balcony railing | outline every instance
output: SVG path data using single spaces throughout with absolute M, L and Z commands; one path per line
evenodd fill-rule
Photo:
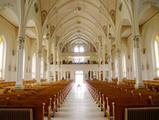
M 99 62 L 95 61 L 91 61 L 83 62 L 79 62 L 67 61 L 62 61 L 62 64 L 99 64 Z M 108 64 L 106 61 L 105 64 Z M 103 63 L 102 61 L 101 64 Z

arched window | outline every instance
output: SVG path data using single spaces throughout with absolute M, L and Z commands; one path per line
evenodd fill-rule
M 40 70 L 41 74 L 41 77 L 43 80 L 44 76 L 44 61 L 42 57 L 41 60 L 41 72 Z
M 82 46 L 75 46 L 74 48 L 74 52 L 77 53 L 83 53 L 84 51 L 84 47 Z
M 154 42 L 154 46 L 155 60 L 155 67 L 157 68 L 155 68 L 157 76 L 158 78 L 159 76 L 159 36 L 156 36 L 156 40 Z
M 127 73 L 126 75 L 126 58 L 124 54 L 122 60 L 123 64 L 122 62 L 123 68 L 123 77 L 126 77 Z
M 74 48 L 74 52 L 76 53 L 79 52 L 79 49 L 76 45 Z
M 79 52 L 82 52 L 80 53 L 84 52 L 84 47 L 82 46 L 79 47 Z
M 32 57 L 32 79 L 35 79 L 36 75 L 36 54 L 34 53 Z
M 4 61 L 5 57 L 5 44 L 2 36 L 0 36 L 0 79 L 3 79 L 4 73 L 5 69 L 4 71 L 5 59 Z

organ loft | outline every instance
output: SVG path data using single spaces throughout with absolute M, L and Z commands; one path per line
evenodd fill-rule
M 0 120 L 90 120 L 159 120 L 159 0 L 0 0 Z

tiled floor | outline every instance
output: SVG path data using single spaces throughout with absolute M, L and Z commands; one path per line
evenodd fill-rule
M 65 102 L 58 111 L 53 119 L 54 120 L 105 120 L 107 119 L 103 117 L 103 114 L 97 106 L 93 100 L 87 89 L 86 89 L 84 85 L 80 87 L 74 86 L 74 87 L 71 91 L 67 97 Z

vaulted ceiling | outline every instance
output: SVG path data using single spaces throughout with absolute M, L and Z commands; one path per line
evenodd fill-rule
M 115 14 L 116 4 L 116 0 L 66 0 L 41 0 L 41 7 L 43 19 L 42 17 L 43 28 L 47 31 L 46 29 L 49 25 L 50 27 L 50 32 L 52 39 L 56 41 L 56 44 L 62 44 L 63 46 L 76 40 L 79 39 L 86 42 L 90 43 L 95 46 L 96 46 L 99 41 L 99 36 L 102 36 L 103 39 L 105 39 L 107 33 L 106 32 L 108 26 L 112 26 L 111 31 L 113 31 L 114 26 L 114 22 L 111 14 Z M 59 38 L 58 40 L 56 39 Z
M 98 50 L 100 44 L 107 44 L 108 37 L 114 40 L 116 37 L 116 29 L 118 22 L 122 25 L 120 30 L 122 38 L 128 38 L 132 33 L 131 28 L 132 30 L 132 24 L 131 22 L 132 18 L 131 0 L 24 0 L 28 2 L 32 1 L 32 5 L 26 25 L 26 35 L 31 38 L 36 39 L 38 34 L 37 29 L 36 29 L 38 25 L 43 27 L 41 31 L 43 36 L 49 36 L 52 43 L 56 46 L 61 46 L 61 50 L 67 44 L 83 42 L 85 44 L 90 44 Z M 159 4 L 158 0 L 142 0 L 138 1 L 139 19 L 139 23 L 141 27 L 154 16 L 159 12 L 158 7 L 159 9 Z M 18 27 L 19 22 L 18 13 L 19 9 L 18 8 L 18 1 L 12 2 L 15 0 L 3 0 L 0 3 L 0 16 L 3 16 L 7 21 L 11 22 L 14 26 Z M 117 22 L 118 16 L 120 12 L 121 21 Z M 41 24 L 34 24 L 38 21 Z M 8 7 L 10 9 L 5 9 Z M 34 12 L 37 10 L 39 12 Z M 31 17 L 31 21 L 29 17 Z

